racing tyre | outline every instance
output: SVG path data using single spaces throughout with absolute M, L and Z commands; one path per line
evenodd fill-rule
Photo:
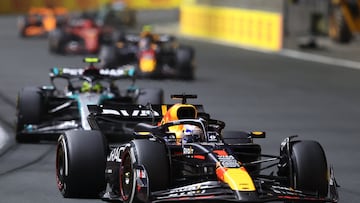
M 25 87 L 18 93 L 17 104 L 17 112 L 16 141 L 21 143 L 30 142 L 37 142 L 39 141 L 38 137 L 27 134 L 22 133 L 25 124 L 39 124 L 41 119 L 42 111 L 42 98 L 40 90 L 36 87 Z
M 124 203 L 132 203 L 147 202 L 149 193 L 154 191 L 163 190 L 167 188 L 169 184 L 170 175 L 169 166 L 169 158 L 167 154 L 166 146 L 164 144 L 146 139 L 141 139 L 137 140 L 133 140 L 130 145 L 123 152 L 119 175 L 120 181 L 120 194 Z M 147 179 L 147 185 L 143 186 L 137 185 L 139 179 Z M 143 172 L 137 173 L 140 166 L 145 170 L 145 176 Z
M 99 53 L 99 57 L 101 61 L 100 62 L 100 66 L 103 68 L 111 68 L 116 66 L 115 62 L 116 60 L 115 51 L 116 51 L 114 46 L 110 45 L 102 45 L 100 48 Z
M 328 175 L 327 162 L 325 154 L 323 149 L 319 143 L 315 141 L 308 140 L 302 141 L 294 142 L 291 149 L 291 158 L 293 167 L 293 171 L 292 178 L 293 182 L 291 186 L 295 189 L 304 191 L 317 193 L 321 197 L 326 197 L 328 193 Z
M 48 41 L 49 45 L 49 49 L 50 53 L 63 54 L 64 50 L 63 43 L 64 45 L 65 35 L 65 34 L 63 30 L 59 28 L 57 28 L 49 33 Z
M 137 102 L 138 104 L 147 105 L 148 103 L 151 104 L 163 104 L 164 93 L 162 89 L 153 88 L 155 89 L 147 88 L 143 88 L 145 89 L 140 89 L 140 93 L 138 97 Z
M 25 38 L 26 37 L 25 30 L 27 25 L 27 21 L 25 16 L 20 16 L 19 18 L 18 16 L 17 22 L 18 20 L 17 24 L 18 24 L 19 35 L 21 38 Z
M 106 146 L 104 136 L 98 131 L 92 131 L 75 130 L 71 131 L 66 131 L 58 140 L 56 156 L 56 178 L 59 191 L 60 191 L 65 198 L 83 197 L 85 198 L 98 197 L 101 192 L 105 190 L 106 185 L 105 180 L 106 152 Z
M 331 12 L 329 16 L 330 20 L 329 21 L 329 34 L 330 38 L 339 43 L 349 43 L 353 37 L 351 32 L 350 29 L 347 24 L 344 16 L 339 6 L 335 6 L 331 8 Z
M 194 67 L 193 62 L 194 56 L 194 52 L 193 48 L 186 46 L 180 46 L 176 51 L 176 64 L 178 75 L 180 79 L 191 80 L 195 79 L 194 78 Z

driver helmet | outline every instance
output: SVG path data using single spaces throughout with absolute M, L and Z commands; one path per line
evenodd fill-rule
M 87 92 L 94 92 L 99 93 L 101 92 L 103 88 L 101 84 L 99 83 L 95 83 L 97 84 L 93 85 L 87 81 L 84 81 L 82 84 L 81 90 L 80 90 L 82 93 Z
M 197 142 L 202 140 L 204 136 L 204 134 L 203 130 L 199 127 L 195 125 L 193 125 L 185 124 L 184 126 L 183 124 L 183 129 L 181 134 L 180 135 L 181 143 L 188 143 Z
M 142 28 L 141 34 L 139 35 L 143 38 L 148 37 L 153 40 L 153 27 L 150 25 L 144 25 Z

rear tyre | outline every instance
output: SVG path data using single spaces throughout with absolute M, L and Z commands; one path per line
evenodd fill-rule
M 37 142 L 40 140 L 35 136 L 28 134 L 22 133 L 26 124 L 35 124 L 33 125 L 39 124 L 41 120 L 42 110 L 42 98 L 41 93 L 39 89 L 35 87 L 25 87 L 18 93 L 17 104 L 17 116 L 16 137 L 16 141 L 21 143 L 30 142 Z
M 195 78 L 194 73 L 195 70 L 193 62 L 194 56 L 194 52 L 193 48 L 186 46 L 180 46 L 176 51 L 176 64 L 178 75 L 180 79 L 188 80 L 192 80 Z
M 330 38 L 339 43 L 349 43 L 353 37 L 349 27 L 348 26 L 345 20 L 345 18 L 339 6 L 333 6 L 330 14 L 329 27 L 329 34 Z
M 50 53 L 61 54 L 65 53 L 64 52 L 64 46 L 65 34 L 63 30 L 59 28 L 57 28 L 49 33 L 48 41 L 49 45 L 49 49 Z
M 116 58 L 115 53 L 116 51 L 114 46 L 110 45 L 102 45 L 100 48 L 99 55 L 100 61 L 101 59 L 100 66 L 103 68 L 115 68 L 116 66 Z
M 98 197 L 101 192 L 105 190 L 106 183 L 105 180 L 106 152 L 106 146 L 104 136 L 98 131 L 90 131 L 74 130 L 72 131 L 68 131 L 61 135 L 57 144 L 56 163 L 56 177 L 58 188 L 62 195 L 66 198 L 83 197 L 85 198 Z
M 163 104 L 164 93 L 162 89 L 153 88 L 155 89 L 147 88 L 143 88 L 145 89 L 140 89 L 140 93 L 138 97 L 137 102 L 139 104 L 145 105 L 149 103 L 150 104 Z
M 293 168 L 293 173 L 291 178 L 293 178 L 293 184 L 290 186 L 296 189 L 311 192 L 317 192 L 320 197 L 326 197 L 328 193 L 328 173 L 327 162 L 324 151 L 320 144 L 315 141 L 306 140 L 308 141 L 302 141 L 296 142 L 292 145 L 291 152 L 291 157 Z
M 120 182 L 120 193 L 124 203 L 133 203 L 144 202 L 148 200 L 147 194 L 139 194 L 137 188 L 137 181 L 138 177 L 135 169 L 138 166 L 142 166 L 145 168 L 148 179 L 148 184 L 149 192 L 167 189 L 170 181 L 169 158 L 168 159 L 166 148 L 164 144 L 148 140 L 149 139 L 142 139 L 140 140 L 133 140 L 130 147 L 129 145 L 124 151 L 123 155 L 119 174 Z

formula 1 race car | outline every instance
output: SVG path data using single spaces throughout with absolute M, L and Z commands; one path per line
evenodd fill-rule
M 111 103 L 116 104 L 145 104 L 149 103 L 160 104 L 163 102 L 163 90 L 154 88 L 139 88 L 135 86 L 134 73 L 134 68 L 126 66 L 116 69 L 98 69 L 92 64 L 100 61 L 96 58 L 85 58 L 85 62 L 91 64 L 84 69 L 82 68 L 61 68 L 55 67 L 51 69 L 50 74 L 51 85 L 38 87 L 25 87 L 18 93 L 17 108 L 17 119 L 16 140 L 19 142 L 36 142 L 40 140 L 56 140 L 60 134 L 66 130 L 75 129 L 91 130 L 87 120 L 88 110 L 86 105 L 93 104 L 107 104 Z M 132 84 L 121 84 L 126 86 L 119 87 L 120 83 L 126 79 Z
M 67 24 L 63 26 L 56 29 L 49 33 L 48 44 L 49 42 L 49 52 L 57 54 L 97 54 L 99 50 L 103 40 L 107 34 L 111 32 L 111 30 L 103 29 L 103 27 L 98 25 L 92 17 L 77 16 L 70 19 Z
M 51 8 L 41 7 L 34 7 L 29 10 L 28 14 L 25 15 L 18 18 L 18 28 L 20 37 L 36 37 L 47 36 L 48 33 L 53 30 L 57 27 L 60 26 L 66 22 L 68 15 L 67 9 L 60 7 Z
M 266 155 L 261 152 L 261 146 L 252 141 L 258 138 L 265 138 L 265 132 L 224 131 L 225 123 L 211 118 L 204 110 L 202 105 L 189 105 L 186 100 L 190 98 L 196 98 L 196 95 L 173 95 L 173 98 L 182 99 L 181 103 L 171 105 L 125 106 L 90 106 L 89 122 L 92 130 L 67 131 L 61 135 L 58 141 L 56 157 L 56 176 L 58 188 L 64 197 L 99 197 L 107 201 L 116 201 L 128 203 L 151 202 L 195 201 L 200 202 L 214 201 L 219 202 L 266 202 L 273 201 L 296 202 L 338 202 L 337 185 L 332 167 L 328 167 L 324 150 L 317 141 L 307 140 L 299 140 L 292 136 L 285 139 L 281 144 L 279 155 Z M 121 138 L 123 142 L 108 144 L 106 129 L 120 123 L 132 120 L 144 120 L 134 127 L 133 137 Z M 149 118 L 154 124 L 149 124 Z
M 103 45 L 100 49 L 99 56 L 103 62 L 102 65 L 105 68 L 112 68 L 126 64 L 134 64 L 137 68 L 137 73 L 140 77 L 159 78 L 175 78 L 191 80 L 194 79 L 195 66 L 194 61 L 195 53 L 192 47 L 183 45 L 179 45 L 174 36 L 163 34 L 164 35 L 145 34 L 141 33 L 140 35 L 136 34 L 120 34 L 118 39 L 115 43 Z

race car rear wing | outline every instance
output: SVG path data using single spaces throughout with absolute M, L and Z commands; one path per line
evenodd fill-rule
M 120 119 L 123 121 L 130 120 L 145 120 L 149 119 L 156 120 L 160 120 L 164 116 L 167 111 L 174 104 L 150 104 L 146 105 L 134 104 L 113 104 L 109 105 L 88 105 L 89 112 L 93 116 L 107 116 Z M 198 112 L 204 112 L 203 105 L 194 105 Z
M 164 115 L 167 111 L 173 104 L 166 104 L 158 105 L 160 104 L 151 105 L 129 104 L 106 104 L 104 105 L 88 105 L 89 112 L 88 121 L 91 129 L 95 130 L 99 130 L 106 134 L 132 134 L 135 127 L 138 123 L 145 123 L 150 124 L 155 126 L 160 122 Z M 203 111 L 202 105 L 194 105 L 199 111 Z
M 135 69 L 133 66 L 129 65 L 125 65 L 116 69 L 96 69 L 97 73 L 96 77 L 103 78 L 109 78 L 114 80 L 118 79 L 129 78 L 133 78 L 135 75 Z M 85 70 L 82 68 L 72 68 L 64 67 L 62 68 L 54 67 L 50 69 L 49 77 L 50 75 L 51 80 L 54 78 L 65 78 L 63 79 L 78 78 L 84 76 Z

